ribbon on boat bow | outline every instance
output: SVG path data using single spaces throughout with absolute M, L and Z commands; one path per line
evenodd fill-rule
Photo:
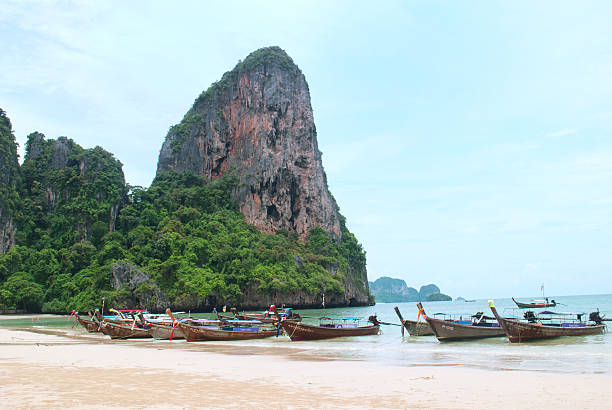
M 70 315 L 68 319 L 69 322 L 70 320 L 76 312 L 77 311 L 73 310 Z M 71 328 L 75 328 L 73 327 L 75 326 L 77 322 L 76 319 L 76 315 L 75 317 L 75 324 L 73 324 Z
M 172 329 L 169 340 L 171 341 L 173 340 L 174 330 L 175 332 L 176 323 L 177 322 L 173 321 Z
M 424 310 L 425 309 L 421 308 L 418 310 L 417 323 L 416 325 L 418 329 L 418 327 L 421 316 L 422 316 L 424 320 L 426 317 L 426 313 L 425 315 Z

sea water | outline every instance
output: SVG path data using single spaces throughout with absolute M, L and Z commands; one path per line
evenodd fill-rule
M 205 349 L 208 343 L 232 345 L 231 351 L 243 354 L 247 351 L 252 354 L 269 353 L 280 347 L 289 358 L 320 360 L 358 360 L 375 361 L 384 365 L 407 366 L 457 366 L 495 370 L 524 370 L 560 373 L 612 374 L 612 336 L 606 332 L 600 335 L 559 338 L 518 344 L 510 343 L 507 338 L 501 337 L 468 341 L 440 342 L 433 336 L 401 336 L 401 326 L 381 325 L 382 331 L 379 335 L 322 340 L 293 342 L 281 333 L 279 337 L 248 341 L 226 342 L 202 342 L 188 343 L 190 349 Z M 375 313 L 379 321 L 400 324 L 393 308 L 397 305 L 405 319 L 417 320 L 416 303 L 380 303 L 375 306 L 343 308 L 297 310 L 304 317 L 337 316 L 352 316 L 366 319 Z M 549 296 L 559 304 L 553 311 L 585 313 L 587 319 L 589 313 L 599 309 L 602 315 L 612 318 L 612 295 L 589 295 L 585 296 Z M 491 313 L 486 300 L 477 300 L 473 302 L 454 301 L 450 302 L 422 302 L 427 314 L 444 313 L 468 317 L 478 312 Z M 0 326 L 17 328 L 32 327 L 47 329 L 63 329 L 73 333 L 72 323 L 63 318 L 39 319 L 35 315 L 25 319 L 0 321 Z M 497 299 L 494 304 L 503 316 L 516 316 L 522 314 L 511 299 Z M 317 324 L 318 320 L 305 318 L 304 323 Z M 198 314 L 197 317 L 210 318 L 210 314 Z M 177 341 L 162 343 L 185 344 L 183 340 Z M 516 300 L 527 301 L 533 299 L 528 297 Z M 612 322 L 608 323 L 612 331 Z

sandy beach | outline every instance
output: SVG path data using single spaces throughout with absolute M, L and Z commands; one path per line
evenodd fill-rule
M 612 378 L 606 374 L 555 374 L 532 371 L 493 371 L 454 366 L 437 366 L 433 363 L 402 367 L 369 362 L 316 357 L 300 349 L 298 343 L 276 349 L 216 343 L 193 343 L 146 340 L 112 341 L 101 335 L 75 331 L 34 329 L 30 330 L 0 329 L 0 398 L 3 408 L 109 408 L 215 408 L 258 407 L 303 408 L 481 408 L 610 408 L 612 393 L 609 388 Z

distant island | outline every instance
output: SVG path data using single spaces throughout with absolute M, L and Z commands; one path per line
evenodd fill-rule
M 388 277 L 382 277 L 373 282 L 369 282 L 370 291 L 375 298 L 376 302 L 408 302 L 431 301 L 452 301 L 451 297 L 445 294 L 441 293 L 439 287 L 434 284 L 422 285 L 418 292 L 415 288 L 408 287 L 404 280 Z

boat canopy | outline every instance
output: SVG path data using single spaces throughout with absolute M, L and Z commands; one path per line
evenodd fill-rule
M 540 315 L 564 315 L 568 316 L 573 315 L 585 315 L 585 313 L 583 312 L 559 312 L 547 311 L 543 311 L 538 313 Z

